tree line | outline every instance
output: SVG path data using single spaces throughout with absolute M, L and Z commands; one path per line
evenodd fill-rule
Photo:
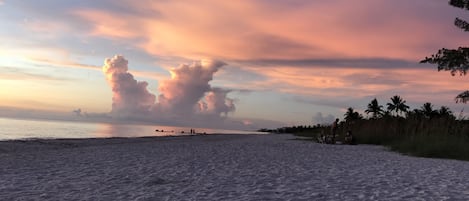
M 435 109 L 433 104 L 429 102 L 424 103 L 421 107 L 413 110 L 411 110 L 404 99 L 398 95 L 396 95 L 390 98 L 391 102 L 386 104 L 386 109 L 385 111 L 384 106 L 379 104 L 377 99 L 375 98 L 368 104 L 366 110 L 363 111 L 370 116 L 369 119 L 376 119 L 388 117 L 419 117 L 431 119 L 432 118 L 456 118 L 450 108 L 446 106 L 442 106 L 438 109 Z M 351 107 L 349 107 L 344 115 L 345 121 L 351 121 L 360 119 L 364 119 L 363 115 L 362 115 L 357 112 Z

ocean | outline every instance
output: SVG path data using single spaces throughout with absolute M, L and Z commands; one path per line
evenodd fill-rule
M 0 140 L 31 139 L 39 138 L 42 139 L 67 138 L 98 138 L 121 137 L 133 137 L 156 136 L 190 135 L 190 129 L 194 129 L 196 133 L 216 134 L 261 134 L 260 132 L 216 129 L 200 128 L 178 127 L 154 125 L 119 124 L 113 123 L 76 122 L 66 121 L 18 119 L 0 118 Z

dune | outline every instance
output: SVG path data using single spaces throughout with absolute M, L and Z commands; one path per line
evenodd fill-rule
M 411 157 L 392 152 L 381 146 L 359 145 L 355 146 L 318 144 L 303 140 L 296 140 L 293 135 L 208 135 L 173 137 L 123 138 L 99 139 L 45 139 L 6 141 L 0 142 L 0 200 L 469 200 L 469 162 L 450 160 Z

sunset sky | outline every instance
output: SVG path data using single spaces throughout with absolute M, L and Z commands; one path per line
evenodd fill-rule
M 451 76 L 449 72 L 438 72 L 435 66 L 418 63 L 425 57 L 444 47 L 451 48 L 467 45 L 468 34 L 453 26 L 454 17 L 469 19 L 469 12 L 449 6 L 445 0 L 334 0 L 324 1 L 290 0 L 217 1 L 213 0 L 181 1 L 151 0 L 70 0 L 66 1 L 54 0 L 0 0 L 0 116 L 24 118 L 80 119 L 94 121 L 125 121 L 207 127 L 244 128 L 278 127 L 303 124 L 329 123 L 335 116 L 342 119 L 346 108 L 351 107 L 362 113 L 374 97 L 384 106 L 394 94 L 401 95 L 413 109 L 431 101 L 436 107 L 448 106 L 457 114 L 468 105 L 454 103 L 454 96 L 469 88 L 468 76 Z

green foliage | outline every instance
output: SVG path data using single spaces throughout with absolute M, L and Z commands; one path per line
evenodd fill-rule
M 419 109 L 410 110 L 403 116 L 392 116 L 387 111 L 377 118 L 373 117 L 365 119 L 357 112 L 352 108 L 348 108 L 344 116 L 346 121 L 339 124 L 338 131 L 339 136 L 336 139 L 343 142 L 346 131 L 351 131 L 357 144 L 371 144 L 387 146 L 392 150 L 406 154 L 423 157 L 449 158 L 463 160 L 469 160 L 469 121 L 461 118 L 457 119 L 449 108 L 443 105 L 439 110 L 434 109 L 434 105 L 428 102 L 422 105 Z M 331 131 L 331 126 L 318 125 L 313 127 L 299 126 L 277 129 L 285 132 L 314 139 L 322 135 L 330 135 Z M 399 108 L 398 104 L 405 105 L 405 101 L 399 96 L 394 96 L 390 100 L 394 102 L 387 105 L 393 105 L 392 109 Z M 375 98 L 368 106 L 367 110 L 371 111 L 370 106 L 379 106 L 378 102 Z
M 469 121 L 457 120 L 452 116 L 442 116 L 429 119 L 424 116 L 414 116 L 408 115 L 408 118 L 397 117 L 363 120 L 359 121 L 352 125 L 347 129 L 352 130 L 356 139 L 359 144 L 372 144 L 389 146 L 392 150 L 407 154 L 424 157 L 430 157 L 447 158 L 469 160 Z
M 468 141 L 467 137 L 450 135 L 452 136 L 430 135 L 427 136 L 423 135 L 417 135 L 410 139 L 389 145 L 392 150 L 407 154 L 424 157 L 439 158 L 447 158 L 463 160 L 469 160 L 469 146 L 467 146 Z
M 373 118 L 356 121 L 352 124 L 344 124 L 345 128 L 342 130 L 352 130 L 358 143 L 365 144 L 372 144 L 389 146 L 392 150 L 407 154 L 424 157 L 448 158 L 465 160 L 469 160 L 469 121 L 456 119 L 451 110 L 447 106 L 442 106 L 439 110 L 435 110 L 433 104 L 426 102 L 419 109 L 415 109 L 406 113 L 405 117 L 384 115 L 380 118 Z M 394 102 L 387 105 L 395 105 L 393 109 L 398 107 L 396 103 L 406 103 L 398 95 L 390 99 Z

